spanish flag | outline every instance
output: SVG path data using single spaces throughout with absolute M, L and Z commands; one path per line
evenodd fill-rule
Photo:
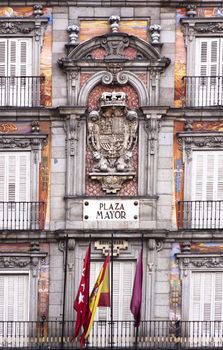
M 101 269 L 98 277 L 95 284 L 90 296 L 89 301 L 89 305 L 88 312 L 85 325 L 83 334 L 81 336 L 81 341 L 82 345 L 84 344 L 90 333 L 93 323 L 97 307 L 99 306 L 99 304 L 100 296 L 103 295 L 102 292 L 106 291 L 105 296 L 109 290 L 108 284 L 109 280 L 108 268 L 109 264 L 109 256 L 107 256 Z M 109 306 L 102 302 L 102 304 L 100 304 L 100 306 Z M 109 305 L 110 303 L 110 296 L 109 298 Z M 107 288 L 106 290 L 106 286 L 107 284 Z M 105 281 L 105 286 L 104 284 Z

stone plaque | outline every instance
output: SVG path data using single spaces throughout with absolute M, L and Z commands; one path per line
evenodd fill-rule
M 92 200 L 85 200 L 83 204 L 83 219 L 86 221 L 139 221 L 139 200 L 122 200 L 117 198 L 113 200 L 104 199 Z

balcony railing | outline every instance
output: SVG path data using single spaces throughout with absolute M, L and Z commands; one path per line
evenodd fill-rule
M 43 106 L 43 102 L 45 77 L 41 76 L 0 76 L 0 107 L 8 106 L 11 107 L 38 107 Z
M 87 343 L 88 348 L 100 348 L 104 349 L 117 348 L 162 349 L 214 349 L 223 347 L 223 321 L 142 321 L 139 328 L 137 337 L 133 321 L 114 321 L 113 323 L 106 321 L 93 322 L 93 327 Z M 64 348 L 75 349 L 80 348 L 79 340 L 73 338 L 74 322 L 70 321 L 63 322 L 55 321 L 25 322 L 0 322 L 0 348 L 12 348 L 59 349 Z
M 0 229 L 9 230 L 36 230 L 43 229 L 45 220 L 44 221 L 45 211 L 45 202 L 0 202 Z
M 219 107 L 223 107 L 223 76 L 188 76 L 183 78 L 183 89 L 182 93 L 183 99 L 183 107 L 212 107 L 216 106 Z
M 196 200 L 198 201 L 179 201 L 177 204 L 177 221 L 179 229 L 223 229 L 223 201 L 202 201 Z

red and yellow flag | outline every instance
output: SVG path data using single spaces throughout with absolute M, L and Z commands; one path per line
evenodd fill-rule
M 89 301 L 89 305 L 87 317 L 84 329 L 84 331 L 81 337 L 81 343 L 83 344 L 88 337 L 90 333 L 93 323 L 97 307 L 99 306 L 99 302 L 102 291 L 103 289 L 103 293 L 105 290 L 105 296 L 109 290 L 109 276 L 108 272 L 109 260 L 109 256 L 107 256 L 103 265 L 101 269 L 98 277 L 95 284 L 90 296 Z M 109 306 L 104 304 L 100 304 L 100 306 Z M 109 300 L 110 302 L 110 298 L 109 296 Z

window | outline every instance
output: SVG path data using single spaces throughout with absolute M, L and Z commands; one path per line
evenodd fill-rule
M 132 319 L 132 315 L 130 311 L 130 305 L 134 275 L 135 267 L 135 263 L 131 261 L 126 261 L 120 262 L 115 260 L 113 263 L 113 320 L 118 320 L 123 321 Z M 93 287 L 102 266 L 102 262 L 91 262 L 90 287 L 90 292 Z M 99 307 L 97 313 L 97 320 L 110 320 L 110 308 Z
M 30 202 L 30 152 L 1 152 L 0 155 L 0 228 L 23 229 L 28 225 L 29 225 L 34 211 Z
M 223 272 L 192 272 L 191 294 L 190 307 L 190 320 L 203 321 L 209 321 L 213 320 L 215 321 L 219 321 L 223 320 Z
M 192 159 L 191 193 L 192 207 L 192 228 L 218 228 L 223 226 L 223 180 L 222 176 L 223 172 L 223 151 L 194 151 Z
M 32 75 L 32 38 L 11 38 L 9 39 L 0 39 L 0 100 L 1 106 L 9 105 L 10 106 L 28 106 L 31 104 L 32 90 L 34 88 L 33 84 Z
M 13 274 L 9 275 L 5 275 L 1 274 L 0 277 L 0 320 L 7 321 L 28 321 L 28 290 L 29 290 L 28 286 L 29 278 L 28 274 L 20 275 L 15 275 Z M 2 330 L 0 328 L 0 335 Z
M 135 268 L 135 263 L 132 261 L 114 261 L 113 264 L 113 321 L 115 321 L 113 325 L 113 341 L 115 345 L 129 345 L 132 341 L 133 327 L 133 318 L 130 309 L 130 305 L 132 290 Z M 104 322 L 110 320 L 110 308 L 106 307 L 101 307 L 97 309 L 95 321 L 101 321 L 98 326 L 95 322 L 93 326 L 98 328 L 93 330 L 90 335 L 90 344 L 94 337 L 97 337 L 97 342 L 100 341 L 102 346 L 107 346 L 110 344 L 111 324 L 110 322 Z M 101 268 L 103 262 L 91 262 L 90 287 L 91 291 Z
M 219 345 L 219 340 L 223 333 L 222 323 L 223 317 L 223 272 L 192 272 L 191 281 L 190 315 L 190 321 L 196 321 L 191 323 L 190 330 L 190 334 L 193 340 L 196 339 L 198 344 L 205 335 L 206 339 L 210 338 Z
M 197 76 L 196 80 L 195 101 L 195 106 L 207 106 L 218 105 L 223 103 L 222 89 L 222 77 L 223 55 L 223 39 L 215 37 L 216 38 L 196 38 L 196 56 L 195 71 Z
M 28 324 L 20 321 L 28 321 L 28 307 L 29 297 L 28 293 L 29 289 L 29 278 L 28 274 L 21 275 L 17 275 L 11 274 L 5 275 L 1 274 L 0 277 L 0 320 L 5 322 L 0 322 L 0 346 L 13 346 L 26 345 L 27 340 Z

